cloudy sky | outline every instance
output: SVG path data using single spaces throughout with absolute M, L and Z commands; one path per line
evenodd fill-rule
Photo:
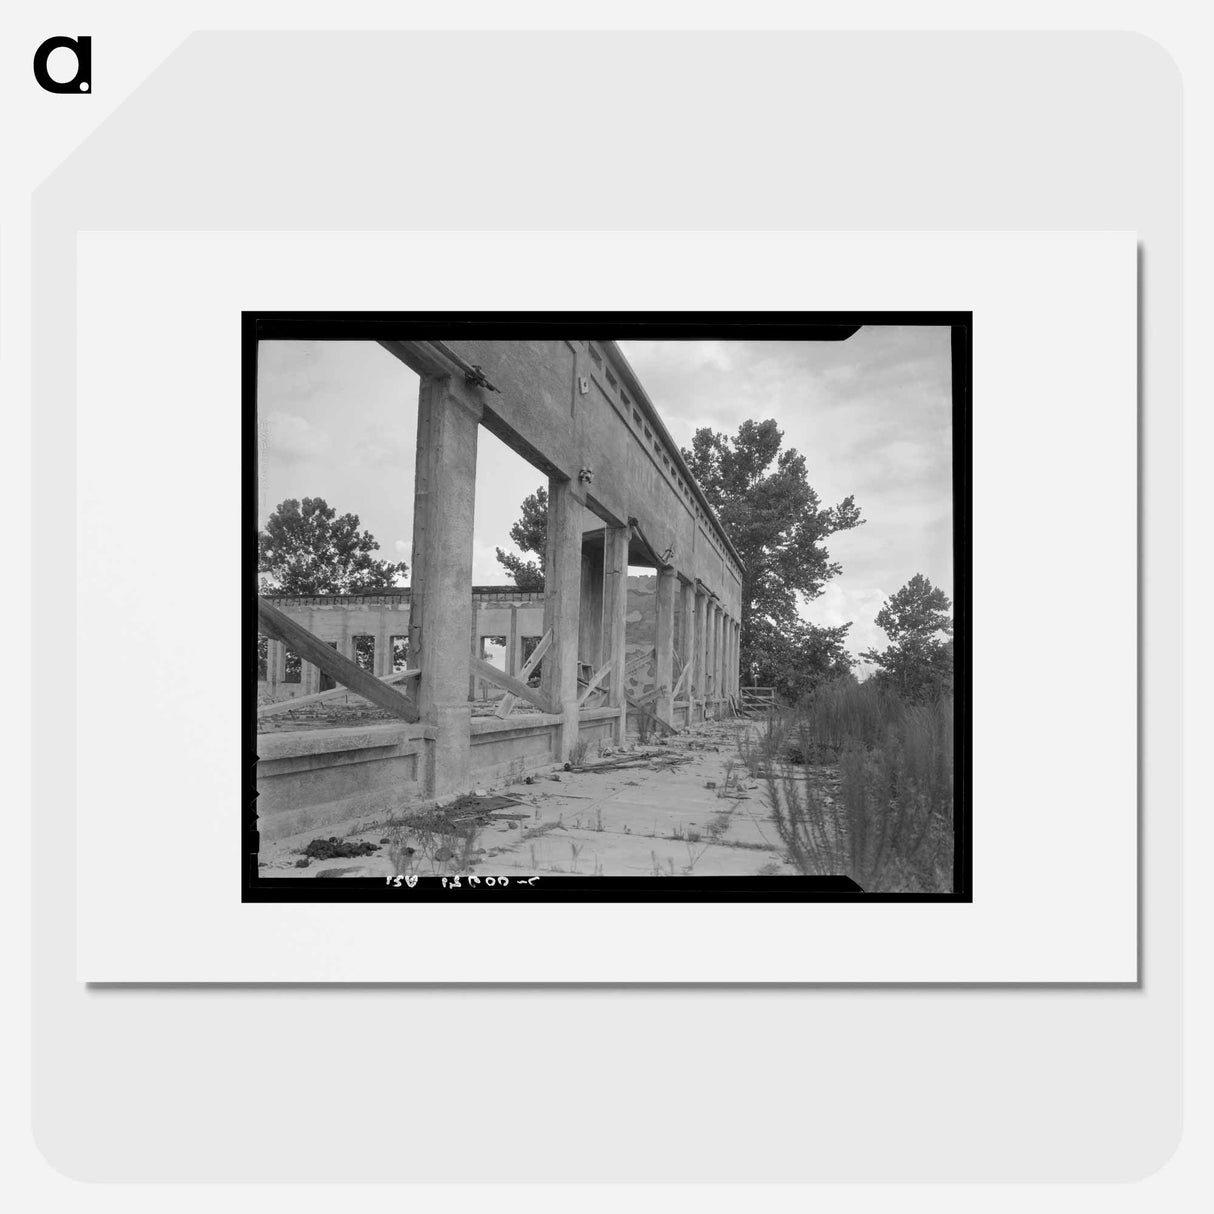
M 805 454 L 810 482 L 827 505 L 853 494 L 868 523 L 832 538 L 827 547 L 844 571 L 804 610 L 805 617 L 824 626 L 853 621 L 849 647 L 854 652 L 887 642 L 873 621 L 883 602 L 918 571 L 952 597 L 950 331 L 936 327 L 865 327 L 845 342 L 626 342 L 621 346 L 677 443 L 689 447 L 696 428 L 707 426 L 732 433 L 745 418 L 776 418 L 789 445 Z M 320 495 L 341 513 L 354 512 L 378 540 L 385 559 L 410 559 L 418 378 L 374 343 L 263 342 L 259 351 L 260 523 L 284 498 Z M 493 555 L 497 546 L 513 550 L 507 535 L 521 498 L 543 481 L 539 474 L 495 438 L 482 429 L 477 481 L 474 581 L 480 585 L 509 581 Z

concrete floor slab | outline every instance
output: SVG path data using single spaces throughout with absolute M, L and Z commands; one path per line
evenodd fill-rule
M 670 738 L 661 746 L 645 746 L 605 757 L 607 763 L 639 759 L 637 765 L 593 771 L 555 771 L 491 789 L 518 798 L 518 821 L 495 821 L 479 830 L 472 869 L 477 875 L 687 875 L 749 875 L 792 872 L 769 816 L 763 788 L 750 778 L 738 756 L 738 724 L 708 722 Z M 295 865 L 308 839 L 301 836 L 266 845 L 261 856 L 264 876 L 315 877 L 330 869 L 340 876 L 390 876 L 387 849 L 373 856 L 315 862 L 303 869 Z M 331 833 L 354 840 L 377 842 L 386 836 L 384 822 L 353 822 Z

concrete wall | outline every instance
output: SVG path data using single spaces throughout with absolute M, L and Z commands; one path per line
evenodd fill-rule
M 471 772 L 474 784 L 489 784 L 528 771 L 541 769 L 557 762 L 556 745 L 561 718 L 546 714 L 529 714 L 500 720 L 493 717 L 473 719 L 471 726 Z
M 258 821 L 263 839 L 270 841 L 305 832 L 317 831 L 363 815 L 393 817 L 425 798 L 426 766 L 432 759 L 427 727 L 385 723 L 354 729 L 320 729 L 262 735 L 258 740 Z M 489 784 L 554 765 L 560 718 L 542 713 L 504 719 L 482 718 L 471 722 L 470 785 Z M 596 737 L 593 720 L 586 727 Z
M 427 734 L 426 726 L 386 724 L 354 729 L 314 730 L 262 735 L 258 737 L 258 827 L 263 839 L 272 840 L 329 826 L 370 812 L 390 816 L 424 795 Z
M 340 653 L 353 658 L 354 636 L 369 635 L 376 637 L 374 674 L 391 673 L 392 637 L 408 637 L 410 609 L 408 587 L 393 595 L 266 596 L 273 604 L 322 640 L 338 642 Z M 481 638 L 500 636 L 507 638 L 506 672 L 517 676 L 524 664 L 524 641 L 543 637 L 543 592 L 524 592 L 508 586 L 479 588 L 474 593 L 474 629 L 470 637 L 470 652 L 479 656 Z M 656 644 L 656 577 L 632 576 L 628 579 L 627 658 L 629 662 Z M 314 693 L 320 688 L 320 673 L 310 663 L 302 662 L 300 683 L 282 682 L 282 661 L 271 641 L 267 675 L 279 674 L 277 683 L 271 676 L 257 681 L 258 703 L 274 702 Z M 655 658 L 628 675 L 628 693 L 636 698 L 655 687 Z M 601 624 L 593 617 L 587 634 L 583 634 L 581 652 L 583 661 L 598 653 Z M 505 692 L 485 680 L 472 679 L 472 699 L 497 699 Z
M 410 617 L 410 588 L 402 588 L 394 593 L 363 595 L 265 596 L 272 603 L 323 641 L 336 642 L 339 653 L 354 658 L 354 636 L 365 635 L 375 636 L 374 673 L 381 676 L 392 672 L 392 637 L 408 638 Z M 543 594 L 504 587 L 478 587 L 473 592 L 475 630 L 470 636 L 470 652 L 480 653 L 479 637 L 506 636 L 510 647 L 507 673 L 516 674 L 522 667 L 525 638 L 543 636 Z M 277 642 L 270 642 L 266 678 L 257 680 L 258 703 L 267 703 L 312 694 L 321 689 L 320 671 L 307 662 L 302 663 L 300 683 L 284 681 L 284 656 Z M 491 685 L 477 679 L 474 699 L 492 698 L 502 693 Z

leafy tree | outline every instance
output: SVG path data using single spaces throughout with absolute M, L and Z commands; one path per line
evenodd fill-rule
M 923 575 L 917 573 L 885 603 L 875 620 L 892 643 L 883 650 L 869 649 L 860 656 L 878 667 L 875 678 L 911 702 L 927 702 L 951 693 L 953 682 L 953 653 L 951 601 Z
M 529 560 L 497 547 L 496 555 L 499 562 L 512 576 L 518 588 L 524 590 L 542 590 L 544 586 L 544 565 L 547 534 L 548 504 L 547 488 L 541 486 L 537 491 L 527 496 L 521 504 L 521 518 L 511 527 L 510 536 L 516 546 L 526 553 L 533 553 L 539 561 Z
M 292 498 L 281 502 L 258 535 L 260 584 L 268 591 L 289 594 L 352 593 L 390 589 L 407 573 L 407 562 L 388 562 L 371 556 L 380 546 L 368 530 L 359 531 L 360 518 L 351 512 L 340 516 L 323 498 L 305 498 L 301 501 Z
M 744 421 L 733 436 L 704 427 L 696 431 L 691 449 L 681 453 L 730 537 L 745 566 L 742 594 L 740 659 L 743 681 L 803 692 L 823 679 L 849 671 L 852 661 L 842 646 L 847 626 L 826 630 L 806 623 L 798 613 L 799 600 L 816 598 L 842 567 L 831 560 L 824 542 L 833 534 L 855 528 L 865 522 L 851 495 L 835 506 L 824 507 L 808 481 L 805 457 L 793 448 L 782 450 L 783 434 L 774 419 Z
M 850 675 L 854 662 L 845 645 L 850 623 L 832 628 L 819 627 L 797 618 L 789 625 L 777 626 L 766 618 L 754 618 L 752 622 L 745 681 L 755 680 L 756 685 L 774 687 L 780 697 L 789 702 L 796 702 L 819 686 Z

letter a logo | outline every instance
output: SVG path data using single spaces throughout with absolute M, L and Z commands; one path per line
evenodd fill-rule
M 91 36 L 80 36 L 74 39 L 63 36 L 48 38 L 36 50 L 33 60 L 33 71 L 38 84 L 46 91 L 54 93 L 87 93 L 91 91 Z M 62 82 L 54 80 L 47 71 L 47 64 L 51 53 L 61 47 L 73 52 L 78 67 L 72 80 Z

